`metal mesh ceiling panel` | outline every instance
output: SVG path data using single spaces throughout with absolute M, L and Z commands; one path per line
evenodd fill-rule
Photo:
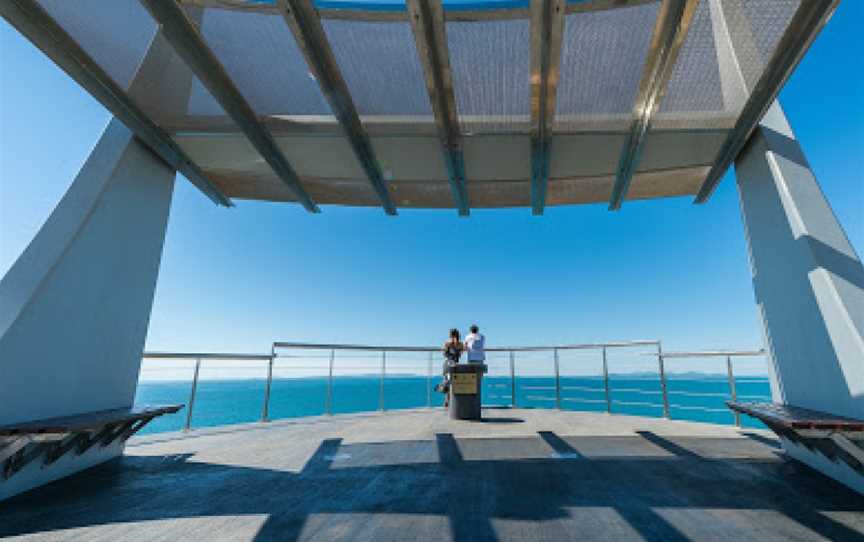
M 750 22 L 751 35 L 762 58 L 762 64 L 766 63 L 773 53 L 778 43 L 802 0 L 733 0 L 730 4 L 735 4 L 738 9 L 742 9 Z
M 529 36 L 529 21 L 525 19 L 514 20 L 481 21 L 471 22 L 454 21 L 446 23 L 446 30 L 455 95 L 461 128 L 465 133 L 527 131 L 530 123 Z
M 218 9 L 206 9 L 200 27 L 206 42 L 216 55 L 243 95 L 258 115 L 331 115 L 331 111 L 316 81 L 310 72 L 304 57 L 283 17 L 277 13 L 266 14 Z M 212 108 L 215 104 L 201 88 L 194 89 L 189 113 L 206 115 L 215 114 Z
M 556 108 L 555 131 L 566 131 L 583 127 L 586 122 L 629 119 L 634 105 L 658 9 L 659 3 L 649 3 L 625 8 L 566 15 L 562 45 L 562 54 Z
M 748 90 L 752 91 L 763 71 L 766 63 L 773 53 L 800 2 L 799 0 L 725 0 L 723 4 L 723 15 L 733 46 L 738 68 Z
M 365 116 L 393 115 L 398 116 L 421 116 L 431 123 L 432 113 L 421 65 L 417 54 L 411 26 L 409 22 L 373 22 L 324 19 L 322 23 L 336 59 L 360 115 Z
M 701 0 L 698 5 L 686 39 L 681 49 L 660 108 L 661 115 L 667 112 L 712 112 L 724 110 L 723 96 L 709 5 L 709 0 Z M 744 102 L 736 104 L 727 104 L 730 109 L 740 109 Z
M 73 2 L 66 0 L 38 0 L 41 5 L 115 81 L 121 87 L 128 88 L 139 66 L 156 31 L 156 24 L 137 0 L 81 0 Z

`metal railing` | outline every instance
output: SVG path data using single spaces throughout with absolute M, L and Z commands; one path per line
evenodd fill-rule
M 268 411 L 270 388 L 272 380 L 272 373 L 273 355 L 262 354 L 203 353 L 183 353 L 161 352 L 145 352 L 142 358 L 147 359 L 190 360 L 195 361 L 191 388 L 186 409 L 186 417 L 183 430 L 190 431 L 202 360 L 259 361 L 264 360 L 268 361 L 268 378 L 261 420 L 265 422 L 268 418 Z
M 682 404 L 677 398 L 723 398 L 738 399 L 732 359 L 740 357 L 764 356 L 764 351 L 663 352 L 660 340 L 642 340 L 550 346 L 523 346 L 488 348 L 486 352 L 491 376 L 493 365 L 500 374 L 483 380 L 489 389 L 486 400 L 505 400 L 504 406 L 517 407 L 520 401 L 519 392 L 528 392 L 520 398 L 530 403 L 549 404 L 560 410 L 565 403 L 586 405 L 612 413 L 614 406 L 659 409 L 664 417 L 671 418 L 673 411 L 729 412 L 724 408 Z M 366 371 L 365 376 L 378 372 L 378 386 L 377 409 L 382 412 L 387 409 L 386 383 L 388 378 L 398 374 L 409 374 L 416 378 L 425 376 L 425 407 L 432 407 L 433 395 L 434 360 L 441 348 L 418 346 L 382 346 L 288 342 L 273 342 L 270 354 L 184 353 L 157 352 L 144 354 L 144 359 L 194 360 L 194 368 L 183 430 L 191 430 L 202 360 L 266 361 L 266 375 L 260 421 L 269 422 L 275 365 L 281 360 L 309 360 L 315 358 L 326 360 L 326 366 L 315 368 L 316 374 L 326 376 L 323 414 L 334 414 L 334 372 L 340 359 L 343 365 Z M 711 358 L 725 356 L 728 392 L 670 390 L 666 366 L 669 361 L 684 358 Z M 658 389 L 640 387 L 632 382 L 643 380 L 652 384 L 656 378 L 632 378 L 610 372 L 610 352 L 619 349 L 640 349 L 651 348 L 651 352 L 630 352 L 635 355 L 656 357 Z M 596 379 L 592 377 L 567 377 L 562 375 L 562 355 L 597 352 L 596 362 L 603 385 L 591 385 Z M 517 373 L 518 356 L 536 367 L 545 362 L 551 362 L 551 377 Z M 378 364 L 358 366 L 346 363 L 352 356 L 356 359 L 378 359 Z M 614 386 L 619 377 L 629 382 L 629 387 Z M 290 363 L 281 369 L 297 370 L 304 367 Z M 531 378 L 552 380 L 548 382 L 532 383 Z M 739 396 L 752 399 L 768 399 L 763 396 Z M 411 366 L 397 365 L 408 358 Z M 309 351 L 322 352 L 324 355 L 308 355 Z M 740 425 L 739 415 L 735 413 L 735 424 Z M 304 351 L 300 356 L 287 351 Z M 567 382 L 574 379 L 579 380 L 576 385 Z M 673 377 L 673 382 L 687 380 Z M 703 381 L 716 383 L 717 379 Z
M 743 358 L 762 357 L 766 354 L 764 350 L 729 351 L 717 350 L 716 351 L 666 352 L 658 351 L 657 355 L 661 369 L 665 365 L 665 360 L 678 359 L 717 358 L 725 358 L 728 393 L 714 392 L 668 391 L 666 378 L 661 375 L 663 383 L 663 398 L 666 417 L 670 417 L 669 408 L 684 410 L 694 410 L 706 412 L 728 412 L 726 408 L 721 409 L 695 405 L 684 405 L 674 403 L 670 405 L 668 396 L 673 395 L 683 397 L 701 397 L 728 398 L 735 402 L 739 397 L 737 391 L 736 380 L 734 375 L 733 358 Z M 760 395 L 749 395 L 741 397 L 752 400 L 770 400 L 770 396 Z M 740 415 L 736 410 L 734 413 L 735 425 L 741 427 Z M 708 382 L 704 379 L 689 379 L 695 381 Z

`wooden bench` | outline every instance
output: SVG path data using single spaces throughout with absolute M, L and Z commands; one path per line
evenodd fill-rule
M 748 415 L 761 421 L 779 436 L 804 446 L 813 451 L 818 451 L 833 461 L 841 460 L 860 472 L 864 472 L 864 420 L 859 420 L 794 406 L 771 403 L 738 402 L 727 401 L 727 406 L 733 411 Z
M 105 447 L 117 441 L 125 441 L 158 416 L 175 413 L 184 407 L 181 403 L 174 405 L 147 406 L 106 410 L 69 416 L 38 420 L 0 426 L 0 463 L 2 470 L 0 477 L 7 479 L 40 456 L 44 456 L 44 465 L 50 465 L 67 453 L 74 450 L 75 455 L 81 455 L 97 444 L 101 447 Z

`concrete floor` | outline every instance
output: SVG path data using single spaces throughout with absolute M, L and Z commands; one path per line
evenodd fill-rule
M 441 409 L 307 419 L 132 439 L 123 458 L 0 504 L 0 535 L 39 540 L 337 540 L 675 540 L 864 540 L 864 498 L 797 463 L 782 458 L 770 433 L 722 426 L 627 416 L 540 410 L 487 410 L 484 423 L 452 422 Z

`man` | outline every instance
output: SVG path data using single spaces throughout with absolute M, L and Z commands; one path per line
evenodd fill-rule
M 467 336 L 464 344 L 467 352 L 467 361 L 470 363 L 483 363 L 485 360 L 485 353 L 484 349 L 485 343 L 485 337 L 479 333 L 479 329 L 477 325 L 473 325 L 469 328 L 471 333 Z

